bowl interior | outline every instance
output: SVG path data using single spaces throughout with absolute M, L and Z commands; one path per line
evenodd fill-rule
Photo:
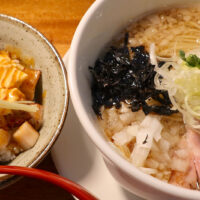
M 92 103 L 91 93 L 90 86 L 91 76 L 87 66 L 93 66 L 95 61 L 99 55 L 101 55 L 105 49 L 116 35 L 120 33 L 123 29 L 125 27 L 134 20 L 136 20 L 141 17 L 154 10 L 161 8 L 165 8 L 172 5 L 180 5 L 182 6 L 188 4 L 187 0 L 161 0 L 163 1 L 155 0 L 142 0 L 138 1 L 128 0 L 120 1 L 122 0 L 110 0 L 108 1 L 104 1 L 101 5 L 101 1 L 99 1 L 100 6 L 96 8 L 95 12 L 89 13 L 90 17 L 85 16 L 78 28 L 75 35 L 73 40 L 72 45 L 70 52 L 69 65 L 70 65 L 69 70 L 70 75 L 69 77 L 70 83 L 70 87 L 76 89 L 75 91 L 72 91 L 72 96 L 77 95 L 76 97 L 81 101 L 80 104 L 85 113 L 87 113 L 87 117 L 95 126 L 95 130 L 99 132 L 99 125 L 97 124 L 96 117 L 91 107 Z M 193 0 L 189 2 L 190 3 L 195 3 L 200 2 L 199 0 Z M 73 101 L 77 104 L 77 99 Z M 73 74 L 71 77 L 71 70 Z
M 44 36 L 30 26 L 14 18 L 0 15 L 0 25 L 1 29 L 0 34 L 0 49 L 6 48 L 8 46 L 19 51 L 22 60 L 27 58 L 33 58 L 35 65 L 35 69 L 39 69 L 42 73 L 41 84 L 43 95 L 44 116 L 43 117 L 44 121 L 42 127 L 39 132 L 40 132 L 40 136 L 35 146 L 29 150 L 22 153 L 14 160 L 8 165 L 25 166 L 33 166 L 39 162 L 42 158 L 46 154 L 58 135 L 62 126 L 65 116 L 67 110 L 68 96 L 68 92 L 65 74 L 64 66 L 59 56 L 56 51 L 48 41 L 44 37 Z M 5 178 L 5 176 L 1 176 L 1 180 Z
M 88 66 L 93 66 L 96 59 L 104 50 L 104 49 L 115 36 L 126 26 L 133 20 L 135 20 L 154 10 L 174 5 L 180 5 L 182 6 L 188 4 L 187 0 L 142 0 L 138 1 L 130 0 L 109 0 L 105 1 L 96 1 L 95 3 L 86 14 L 80 24 L 76 32 L 71 46 L 69 58 L 69 69 L 68 67 L 70 89 L 73 104 L 79 118 L 83 126 L 93 141 L 104 155 L 105 156 L 119 166 L 128 172 L 130 176 L 134 176 L 141 180 L 143 179 L 148 184 L 154 183 L 152 187 L 157 187 L 162 190 L 161 187 L 167 187 L 171 188 L 170 192 L 174 192 L 177 188 L 174 187 L 147 176 L 141 173 L 132 166 L 113 151 L 107 141 L 97 121 L 96 115 L 94 113 L 91 106 L 92 102 L 90 86 L 91 76 L 88 69 Z M 180 189 L 179 195 L 182 196 L 186 194 L 186 190 Z M 191 0 L 189 3 L 198 3 L 198 0 Z M 193 194 L 196 192 L 188 191 L 187 195 Z M 200 199 L 200 194 L 196 194 Z

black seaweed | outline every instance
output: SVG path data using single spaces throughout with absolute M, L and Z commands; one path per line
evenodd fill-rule
M 92 93 L 93 104 L 92 106 L 95 113 L 99 116 L 101 116 L 100 108 L 104 105 L 107 108 L 114 106 L 119 109 L 121 105 L 120 102 L 124 101 L 129 104 L 133 112 L 138 111 L 141 107 L 146 115 L 152 112 L 162 115 L 170 115 L 176 112 L 175 110 L 171 110 L 171 103 L 167 91 L 157 90 L 155 88 L 154 81 L 154 77 L 156 73 L 154 70 L 155 66 L 151 64 L 148 52 L 145 50 L 144 46 L 140 46 L 128 48 L 128 33 L 126 33 L 123 47 L 117 47 L 111 46 L 103 57 L 96 60 L 94 67 L 89 67 L 90 73 L 91 71 L 93 77 L 91 89 Z M 146 100 L 150 98 L 150 97 L 160 103 L 160 105 L 147 105 Z M 132 53 L 134 56 L 131 57 Z

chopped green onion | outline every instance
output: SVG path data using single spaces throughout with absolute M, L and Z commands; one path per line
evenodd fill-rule
M 185 52 L 182 50 L 180 50 L 179 53 L 180 58 L 185 61 L 186 61 Z
M 186 59 L 185 54 L 186 53 L 182 50 L 180 50 L 179 53 L 180 58 L 184 61 L 185 61 L 185 64 L 189 67 L 196 67 L 200 69 L 200 59 L 197 55 L 193 54 L 190 54 Z

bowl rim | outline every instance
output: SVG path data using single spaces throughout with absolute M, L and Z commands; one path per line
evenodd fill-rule
M 64 63 L 61 57 L 56 49 L 53 44 L 51 44 L 45 36 L 35 28 L 27 23 L 15 17 L 3 14 L 0 14 L 0 20 L 9 21 L 12 23 L 16 23 L 18 25 L 22 25 L 22 28 L 26 28 L 33 34 L 37 35 L 48 47 L 51 51 L 51 53 L 55 55 L 55 60 L 58 64 L 61 69 L 63 79 L 64 83 L 64 94 L 65 94 L 62 114 L 59 120 L 59 122 L 56 130 L 49 142 L 43 149 L 41 153 L 32 161 L 26 166 L 29 167 L 33 167 L 39 164 L 44 158 L 48 153 L 53 145 L 56 141 L 64 125 L 64 121 L 65 121 L 68 109 L 69 99 L 69 89 L 67 75 L 67 71 Z M 21 177 L 16 177 L 14 176 L 3 181 L 0 185 L 1 189 L 3 186 L 3 188 L 12 183 L 9 182 L 16 182 Z
M 179 187 L 165 182 L 148 175 L 142 172 L 121 156 L 112 148 L 110 144 L 101 137 L 99 131 L 96 131 L 94 124 L 90 120 L 81 100 L 81 97 L 78 91 L 78 86 L 76 78 L 76 72 L 77 68 L 76 63 L 76 56 L 79 46 L 80 41 L 81 43 L 81 35 L 85 32 L 85 28 L 96 11 L 100 7 L 107 1 L 104 0 L 96 0 L 87 11 L 80 22 L 76 30 L 71 44 L 68 62 L 69 67 L 68 68 L 68 80 L 72 102 L 77 115 L 84 129 L 89 136 L 93 142 L 102 153 L 117 166 L 125 171 L 125 173 L 132 177 L 133 177 L 142 183 L 151 187 L 156 190 L 163 192 L 165 194 L 169 194 L 173 196 L 180 197 L 190 199 L 200 199 L 200 191 L 195 191 L 188 189 Z

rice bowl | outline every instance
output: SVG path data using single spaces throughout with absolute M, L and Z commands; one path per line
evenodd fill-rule
M 44 108 L 43 119 L 44 119 L 43 124 L 40 130 L 40 135 L 37 140 L 36 144 L 30 149 L 16 156 L 16 158 L 8 164 L 10 165 L 32 167 L 38 164 L 44 157 L 48 152 L 58 136 L 62 128 L 63 123 L 66 115 L 68 102 L 68 91 L 66 79 L 66 72 L 64 66 L 61 59 L 54 48 L 43 35 L 29 25 L 15 18 L 8 16 L 4 15 L 0 15 L 0 25 L 1 29 L 0 38 L 1 36 L 0 44 L 0 48 L 5 49 L 8 45 L 20 51 L 21 58 L 28 56 L 34 59 L 35 65 L 37 70 L 41 70 L 42 74 L 42 79 L 40 83 L 40 88 L 42 88 L 43 92 L 46 91 L 44 96 L 45 96 L 43 103 Z M 8 175 L 0 175 L 0 187 L 3 188 L 16 181 L 16 177 L 14 178 Z M 41 51 L 38 54 L 38 48 Z

